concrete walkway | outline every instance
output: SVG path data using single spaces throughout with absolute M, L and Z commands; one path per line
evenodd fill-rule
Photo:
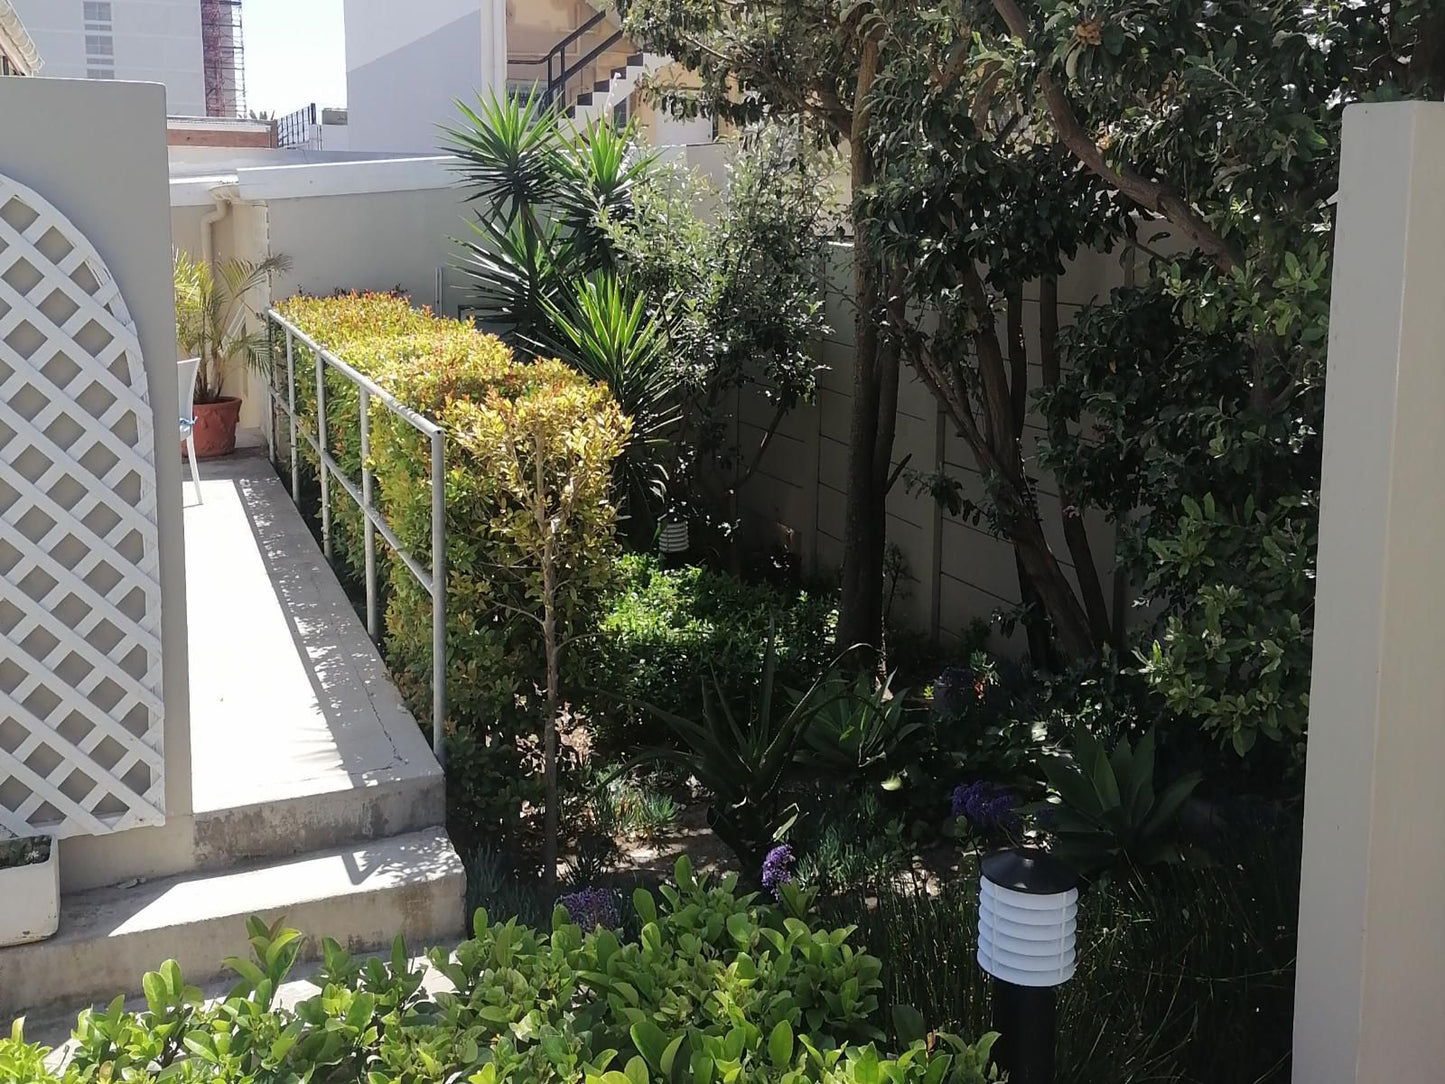
M 404 706 L 378 654 L 279 478 L 264 457 L 240 456 L 202 463 L 202 504 L 188 483 L 185 502 L 194 808 L 200 814 L 371 787 L 399 779 L 439 774 L 428 740 Z

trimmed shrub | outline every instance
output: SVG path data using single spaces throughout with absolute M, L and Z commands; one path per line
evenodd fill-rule
M 557 361 L 519 362 L 499 340 L 459 321 L 439 318 L 393 295 L 294 297 L 281 306 L 282 313 L 335 355 L 447 430 L 446 521 L 448 559 L 447 720 L 454 827 L 470 832 L 512 834 L 519 826 L 522 803 L 539 801 L 540 781 L 534 769 L 546 665 L 537 609 L 534 525 L 497 468 L 503 456 L 530 477 L 540 459 L 546 484 L 578 505 L 552 541 L 568 571 L 568 589 L 559 600 L 558 627 L 568 633 L 593 628 L 615 554 L 615 510 L 608 501 L 606 480 L 628 434 L 628 424 L 606 390 Z M 429 441 L 377 401 L 369 412 L 376 505 L 407 551 L 426 567 L 431 564 L 431 457 Z M 432 666 L 431 598 L 383 543 L 377 546 L 386 600 L 385 653 L 398 685 L 419 719 L 430 718 Z M 349 381 L 327 372 L 327 438 L 334 458 L 359 487 L 361 467 L 358 395 Z M 336 556 L 359 578 L 364 567 L 363 520 L 345 496 L 332 499 Z M 297 375 L 299 407 L 314 426 L 314 383 Z M 298 343 L 298 364 L 312 360 Z M 594 477 L 598 484 L 576 485 L 578 477 Z
M 850 929 L 823 930 L 735 892 L 735 877 L 713 885 L 681 859 L 675 887 L 663 887 L 661 904 L 643 889 L 633 895 L 641 932 L 634 940 L 600 926 L 588 931 L 573 923 L 564 907 L 554 910 L 550 933 L 476 913 L 473 939 L 429 954 L 431 965 L 452 983 L 453 992 L 430 994 L 399 940 L 389 961 L 354 961 L 335 941 L 324 941 L 324 964 L 315 980 L 323 991 L 291 1009 L 276 1007 L 275 995 L 296 957 L 300 934 L 250 920 L 254 961 L 228 961 L 240 981 L 224 1001 L 206 1006 L 171 961 L 145 978 L 146 1011 L 126 1014 L 119 997 L 108 1010 L 80 1014 L 71 1064 L 62 1078 L 45 1071 L 43 1049 L 27 1045 L 18 1030 L 0 1045 L 0 1084 L 87 1084 L 104 1081 L 313 1081 L 317 1084 L 417 1084 L 462 1080 L 483 1084 L 684 1084 L 728 1081 L 737 1084 L 981 1084 L 997 1077 L 987 1064 L 992 1035 L 972 1045 L 948 1035 L 923 1036 L 914 1013 L 898 1013 L 897 1040 L 888 1045 L 879 1004 L 881 962 L 849 945 Z
M 715 674 L 720 691 L 735 700 L 747 700 L 757 685 L 771 631 L 777 656 L 780 687 L 805 690 L 834 659 L 833 634 L 837 622 L 834 601 L 798 592 L 790 593 L 768 585 L 748 583 L 727 574 L 698 567 L 664 570 L 651 558 L 628 556 L 619 561 L 615 589 L 600 620 L 599 635 L 585 649 L 589 656 L 588 685 L 597 691 L 591 701 L 596 740 L 606 754 L 629 756 L 642 747 L 672 743 L 671 731 L 641 705 L 651 704 L 688 719 L 702 718 L 704 680 Z

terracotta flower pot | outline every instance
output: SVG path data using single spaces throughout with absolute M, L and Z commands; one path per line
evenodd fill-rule
M 197 459 L 205 459 L 227 455 L 235 451 L 236 443 L 236 432 L 242 400 L 235 397 L 224 397 L 213 403 L 194 403 L 195 428 L 194 439 Z

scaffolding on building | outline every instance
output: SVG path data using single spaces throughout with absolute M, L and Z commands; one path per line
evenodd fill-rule
M 204 77 L 207 115 L 214 117 L 242 117 L 246 116 L 244 57 L 242 21 L 242 0 L 200 0 L 202 28 Z

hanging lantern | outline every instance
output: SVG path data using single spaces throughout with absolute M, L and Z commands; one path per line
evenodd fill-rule
M 1043 851 L 1020 849 L 991 854 L 981 862 L 977 960 L 982 969 L 993 978 L 994 1026 L 1001 1036 L 994 1055 L 1013 1084 L 1053 1084 L 1056 1025 L 1056 988 L 1072 978 L 1076 969 L 1076 936 L 1079 893 L 1075 873 Z

